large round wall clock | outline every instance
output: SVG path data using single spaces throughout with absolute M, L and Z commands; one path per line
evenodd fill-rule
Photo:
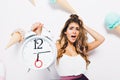
M 55 44 L 51 39 L 50 37 L 41 35 L 37 35 L 33 32 L 31 32 L 27 34 L 31 34 L 30 35 L 26 37 L 25 41 L 24 41 L 21 49 L 23 60 L 28 67 L 29 69 L 33 69 L 36 70 L 48 68 L 51 64 L 52 65 L 56 58 L 56 54 L 57 52 Z

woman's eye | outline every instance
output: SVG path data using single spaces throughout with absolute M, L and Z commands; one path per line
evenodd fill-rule
M 74 28 L 72 27 L 68 28 L 71 30 Z
M 76 28 L 76 30 L 79 30 L 79 28 Z

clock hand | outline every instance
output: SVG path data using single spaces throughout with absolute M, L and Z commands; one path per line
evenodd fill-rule
M 39 54 L 43 53 L 47 53 L 52 51 L 44 51 L 42 52 L 35 53 L 33 54 L 37 54 L 37 58 L 34 64 L 35 66 L 35 67 L 39 68 L 42 67 L 43 63 L 40 59 L 39 61 Z M 39 63 L 39 64 L 38 65 L 38 63 Z
M 44 51 L 42 52 L 34 53 L 32 54 L 36 54 L 47 53 L 48 53 L 52 51 Z
M 35 62 L 34 63 L 35 67 L 38 68 L 42 67 L 43 63 L 40 59 L 39 61 L 39 54 L 37 54 L 37 58 Z
M 35 61 L 39 61 L 39 54 L 37 54 L 37 60 Z
M 45 51 L 43 52 L 38 52 L 38 54 L 43 53 L 48 53 L 52 51 Z

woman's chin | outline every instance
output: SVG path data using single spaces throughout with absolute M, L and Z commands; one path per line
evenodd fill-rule
M 77 40 L 70 40 L 70 43 L 73 43 Z

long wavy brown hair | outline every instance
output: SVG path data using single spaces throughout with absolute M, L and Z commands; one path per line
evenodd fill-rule
M 83 26 L 83 21 L 79 19 L 78 15 L 74 14 L 71 14 L 70 17 L 66 22 L 63 29 L 62 30 L 60 36 L 60 40 L 59 38 L 58 42 L 60 45 L 60 47 L 58 51 L 57 60 L 57 61 L 59 65 L 59 60 L 63 55 L 66 51 L 67 50 L 65 50 L 68 44 L 68 40 L 66 34 L 65 33 L 69 25 L 69 24 L 73 22 L 78 24 L 79 26 L 79 34 L 77 39 L 74 43 L 73 45 L 74 45 L 76 52 L 82 56 L 85 60 L 86 61 L 86 65 L 87 65 L 91 62 L 88 60 L 88 55 L 86 54 L 88 49 L 87 40 L 87 33 Z

